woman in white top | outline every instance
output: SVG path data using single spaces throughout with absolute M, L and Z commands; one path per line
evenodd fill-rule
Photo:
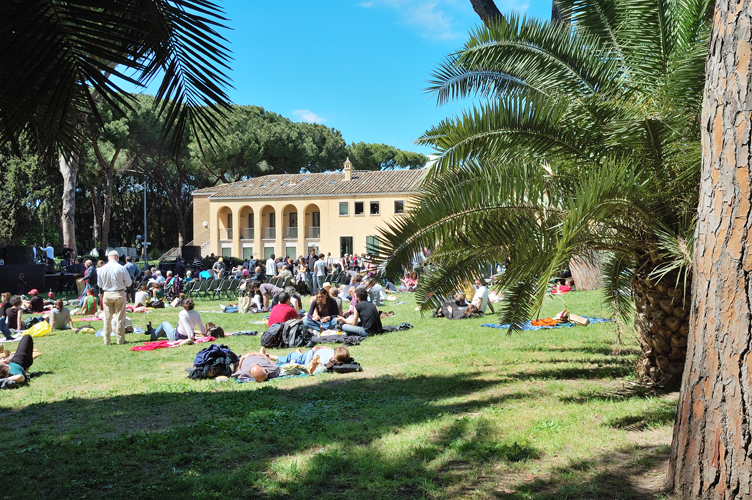
M 136 293 L 134 303 L 137 305 L 145 306 L 150 303 L 149 296 L 147 289 L 148 289 L 146 284 L 142 284 Z
M 471 302 L 471 304 L 477 308 L 480 312 L 485 313 L 488 306 L 489 297 L 488 290 L 484 282 L 477 278 L 474 281 L 476 290 Z
M 197 327 L 202 335 L 206 335 L 206 329 L 201 320 L 200 314 L 194 310 L 194 301 L 188 298 L 183 301 L 183 309 L 178 316 L 178 325 L 176 329 L 168 322 L 164 322 L 155 329 L 149 328 L 148 334 L 150 334 L 152 342 L 160 337 L 166 337 L 170 340 L 179 340 L 188 339 L 193 340 L 195 337 L 195 330 Z

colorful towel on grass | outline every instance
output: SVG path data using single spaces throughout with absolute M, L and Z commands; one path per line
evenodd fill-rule
M 531 331 L 544 329 L 565 328 L 570 328 L 576 325 L 570 322 L 564 323 L 559 323 L 553 326 L 533 326 L 531 321 L 527 321 L 520 326 L 520 330 L 527 330 Z M 615 319 L 581 316 L 588 319 L 591 324 L 600 323 L 611 322 Z M 508 329 L 512 326 L 509 324 L 484 324 L 480 326 L 499 329 Z
M 73 322 L 97 321 L 102 321 L 102 319 L 95 315 L 94 316 L 90 316 L 86 317 L 72 319 Z
M 130 349 L 133 351 L 151 351 L 164 348 L 171 348 L 178 347 L 183 340 L 176 341 L 164 340 L 159 341 L 151 342 L 147 342 L 139 346 L 135 346 Z M 194 343 L 212 342 L 216 340 L 216 338 L 210 336 L 206 337 L 195 339 Z

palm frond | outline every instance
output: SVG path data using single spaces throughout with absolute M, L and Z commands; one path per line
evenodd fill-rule
M 216 113 L 224 108 L 228 99 L 224 90 L 230 83 L 223 70 L 229 57 L 223 45 L 225 41 L 216 30 L 225 20 L 218 5 L 204 0 L 135 0 L 101 3 L 84 0 L 30 0 L 9 3 L 4 11 L 5 28 L 0 33 L 0 39 L 7 52 L 0 62 L 0 71 L 7 76 L 0 83 L 0 142 L 6 142 L 25 130 L 33 131 L 34 136 L 52 152 L 61 147 L 68 150 L 79 150 L 82 138 L 79 126 L 89 113 L 96 113 L 96 105 L 100 98 L 119 108 L 130 106 L 129 98 L 118 85 L 119 80 L 145 86 L 158 71 L 165 71 L 160 93 L 169 126 L 167 132 L 174 143 L 183 137 L 183 130 L 190 125 L 196 132 L 210 133 L 216 120 Z
M 604 304 L 609 308 L 613 310 L 614 315 L 626 323 L 630 321 L 633 313 L 631 291 L 631 283 L 634 271 L 635 262 L 633 257 L 624 253 L 608 252 L 602 262 L 603 298 Z

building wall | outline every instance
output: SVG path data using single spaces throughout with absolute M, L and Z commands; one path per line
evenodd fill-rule
M 367 236 L 378 236 L 377 227 L 386 227 L 387 222 L 400 215 L 394 215 L 394 200 L 404 201 L 406 208 L 409 195 L 357 195 L 322 197 L 284 197 L 257 199 L 216 199 L 194 196 L 194 231 L 204 232 L 202 224 L 204 220 L 209 221 L 210 251 L 216 255 L 231 255 L 237 257 L 248 257 L 252 254 L 256 259 L 272 252 L 277 256 L 286 255 L 295 248 L 293 258 L 306 254 L 310 247 L 316 247 L 318 252 L 331 253 L 336 258 L 341 257 L 341 237 L 352 237 L 352 253 L 365 253 Z M 297 231 L 288 229 L 291 212 L 297 213 Z M 273 236 L 269 230 L 269 215 L 272 211 L 275 215 L 275 227 Z M 339 216 L 340 201 L 348 204 L 348 216 Z M 364 215 L 355 215 L 355 202 L 363 202 Z M 370 214 L 370 202 L 379 202 L 379 214 Z M 317 210 L 320 214 L 320 226 L 314 226 L 313 215 Z M 249 214 L 253 220 L 253 234 L 247 231 Z M 208 199 L 208 207 L 202 202 Z M 314 227 L 319 228 L 317 237 Z
M 195 245 L 200 246 L 204 243 L 209 240 L 209 234 L 207 229 L 203 225 L 204 221 L 209 221 L 209 195 L 195 195 L 193 198 L 193 240 Z

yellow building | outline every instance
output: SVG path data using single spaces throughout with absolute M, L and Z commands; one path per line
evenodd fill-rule
M 385 227 L 388 222 L 403 213 L 415 193 L 423 172 L 414 170 L 374 171 L 354 171 L 348 158 L 343 172 L 269 175 L 248 180 L 201 189 L 193 192 L 194 244 L 203 244 L 202 253 L 247 258 L 267 258 L 272 254 L 296 258 L 307 253 L 312 247 L 318 253 L 330 253 L 336 258 L 349 254 L 365 252 L 367 247 L 378 248 L 377 227 Z

